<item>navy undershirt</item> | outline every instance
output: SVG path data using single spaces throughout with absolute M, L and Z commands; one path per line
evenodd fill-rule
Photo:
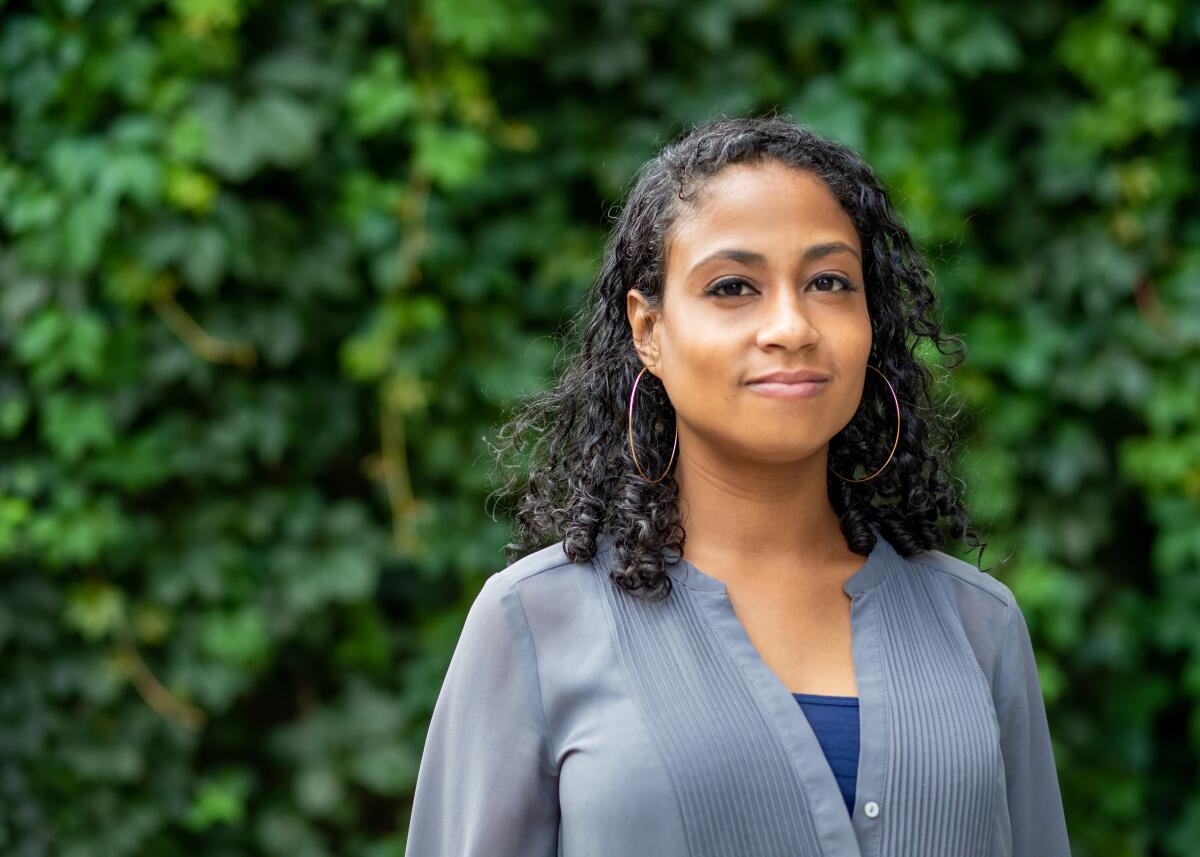
M 813 729 L 837 781 L 849 813 L 853 814 L 859 753 L 859 697 L 793 693 Z

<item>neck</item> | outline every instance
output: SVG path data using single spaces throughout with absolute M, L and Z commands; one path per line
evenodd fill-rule
M 686 533 L 684 556 L 696 566 L 729 582 L 768 582 L 779 577 L 817 576 L 821 569 L 831 569 L 836 562 L 844 562 L 850 552 L 840 528 L 838 516 L 829 499 L 827 484 L 827 446 L 808 457 L 786 463 L 739 461 L 706 452 L 702 444 L 681 445 L 676 475 L 681 512 Z

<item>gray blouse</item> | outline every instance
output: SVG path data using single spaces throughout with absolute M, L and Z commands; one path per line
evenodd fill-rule
M 905 558 L 876 530 L 876 546 L 842 588 L 851 598 L 852 649 L 860 703 L 860 753 L 854 811 L 849 815 L 835 778 L 802 708 L 754 648 L 729 599 L 725 585 L 685 560 L 666 566 L 676 585 L 670 597 L 657 603 L 637 600 L 608 580 L 613 536 L 603 535 L 593 561 L 573 564 L 559 542 L 528 555 L 488 578 L 470 608 L 433 711 L 418 775 L 407 842 L 407 857 L 722 857 L 772 855 L 792 857 L 1069 857 L 1068 836 L 1042 693 L 1027 625 L 1010 588 L 989 574 L 936 549 Z

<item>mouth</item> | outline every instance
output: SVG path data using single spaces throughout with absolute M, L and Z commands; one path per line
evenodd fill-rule
M 793 382 L 764 381 L 760 382 L 753 382 L 747 385 L 752 391 L 762 395 L 774 398 L 807 398 L 815 396 L 824 391 L 828 386 L 830 382 L 826 380 L 813 380 Z

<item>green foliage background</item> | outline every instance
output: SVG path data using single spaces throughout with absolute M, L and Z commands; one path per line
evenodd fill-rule
M 400 855 L 425 725 L 467 608 L 485 576 L 501 568 L 506 525 L 485 512 L 489 463 L 483 438 L 515 396 L 546 384 L 558 346 L 555 336 L 595 272 L 608 215 L 637 166 L 684 125 L 718 115 L 778 109 L 861 150 L 884 178 L 934 266 L 948 327 L 965 337 L 969 356 L 952 381 L 968 405 L 962 461 L 971 507 L 1027 616 L 1036 642 L 1075 855 L 1200 855 L 1200 218 L 1200 6 L 1167 0 L 1003 3 L 726 0 L 522 3 L 517 0 L 50 0 L 0 5 L 0 853 L 11 855 Z

